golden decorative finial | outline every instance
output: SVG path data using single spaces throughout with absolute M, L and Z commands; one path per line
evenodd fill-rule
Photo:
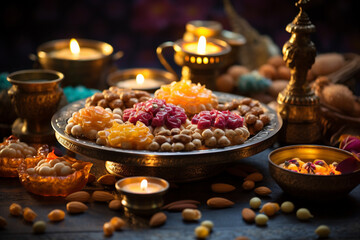
M 278 95 L 278 110 L 284 121 L 282 132 L 280 136 L 280 140 L 287 143 L 310 143 L 317 142 L 321 136 L 319 120 L 319 100 L 310 87 L 306 79 L 308 70 L 310 69 L 315 60 L 316 53 L 316 49 L 313 43 L 310 39 L 310 34 L 315 32 L 315 27 L 311 22 L 308 16 L 304 10 L 305 6 L 310 0 L 299 0 L 295 5 L 300 8 L 300 12 L 291 23 L 287 25 L 286 30 L 292 34 L 290 40 L 283 45 L 283 58 L 291 72 L 291 78 L 289 83 L 285 90 Z

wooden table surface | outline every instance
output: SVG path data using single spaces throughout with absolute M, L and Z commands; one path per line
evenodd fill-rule
M 267 226 L 259 227 L 254 224 L 245 223 L 242 218 L 241 212 L 244 207 L 249 207 L 249 200 L 256 195 L 253 191 L 246 192 L 242 188 L 243 179 L 223 173 L 215 177 L 205 180 L 189 183 L 177 184 L 165 195 L 165 203 L 183 199 L 194 199 L 201 202 L 200 210 L 203 218 L 198 222 L 187 223 L 182 221 L 181 213 L 166 212 L 168 219 L 164 226 L 157 228 L 149 228 L 148 219 L 143 217 L 129 216 L 121 211 L 113 211 L 108 208 L 107 203 L 88 202 L 89 210 L 82 214 L 72 215 L 66 214 L 65 220 L 58 223 L 52 223 L 47 220 L 47 213 L 56 208 L 65 210 L 66 201 L 62 198 L 56 197 L 43 197 L 34 195 L 26 191 L 16 178 L 12 179 L 0 178 L 0 216 L 6 217 L 8 224 L 5 229 L 0 230 L 0 239 L 77 239 L 108 239 L 103 235 L 102 226 L 114 216 L 124 217 L 127 221 L 127 226 L 121 231 L 113 233 L 112 239 L 195 239 L 194 230 L 202 220 L 210 220 L 214 222 L 214 229 L 208 239 L 234 239 L 238 236 L 246 236 L 252 239 L 318 239 L 314 231 L 318 226 L 324 224 L 329 226 L 331 230 L 330 239 L 360 239 L 360 187 L 355 188 L 347 197 L 336 202 L 326 202 L 318 203 L 301 201 L 284 194 L 268 173 L 267 156 L 272 149 L 267 149 L 261 153 L 238 161 L 258 168 L 264 175 L 264 180 L 256 186 L 267 186 L 273 191 L 270 197 L 262 198 L 262 203 L 272 201 L 280 203 L 287 200 L 294 201 L 296 208 L 307 207 L 315 217 L 309 221 L 303 222 L 297 220 L 295 213 L 285 214 L 280 212 L 275 216 L 269 219 Z M 43 220 L 48 223 L 45 234 L 36 235 L 32 234 L 32 224 L 27 223 L 20 217 L 14 217 L 9 214 L 9 205 L 14 202 L 24 207 L 31 207 L 38 215 L 37 220 Z M 226 197 L 236 203 L 233 207 L 219 210 L 209 209 L 206 205 L 206 199 L 216 196 Z M 217 182 L 229 183 L 237 187 L 234 192 L 223 194 L 213 193 L 210 188 L 211 183 L 219 183 Z M 91 159 L 94 163 L 93 171 L 99 176 L 105 172 L 104 162 Z M 101 188 L 101 186 L 86 186 L 86 190 L 90 191 Z

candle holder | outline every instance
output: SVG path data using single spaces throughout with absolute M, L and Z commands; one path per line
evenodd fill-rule
M 280 134 L 280 141 L 288 143 L 313 143 L 318 141 L 321 136 L 319 114 L 319 100 L 310 87 L 306 79 L 307 73 L 315 61 L 316 51 L 314 44 L 310 39 L 310 33 L 315 32 L 315 27 L 312 23 L 303 9 L 310 0 L 299 0 L 295 5 L 301 9 L 299 13 L 292 23 L 287 25 L 286 30 L 292 34 L 290 40 L 284 44 L 283 49 L 284 59 L 291 72 L 291 79 L 285 90 L 279 94 L 277 99 L 278 105 L 278 111 L 284 122 L 283 128 Z
M 89 48 L 97 51 L 101 54 L 92 58 L 82 59 L 68 59 L 59 57 L 53 54 L 54 52 L 69 48 L 70 39 L 61 39 L 59 40 L 49 41 L 39 46 L 37 50 L 37 55 L 32 54 L 29 58 L 39 64 L 40 68 L 56 70 L 62 72 L 65 76 L 62 85 L 65 86 L 70 85 L 72 86 L 83 85 L 90 88 L 100 88 L 104 87 L 105 79 L 113 64 L 113 62 L 119 59 L 123 56 L 122 52 L 113 53 L 113 47 L 109 44 L 104 42 L 85 39 L 78 39 L 78 41 L 80 48 Z
M 191 80 L 193 82 L 198 83 L 205 84 L 207 88 L 215 90 L 215 82 L 221 68 L 227 65 L 229 59 L 229 55 L 231 48 L 229 44 L 224 41 L 217 39 L 208 39 L 208 42 L 213 44 L 218 47 L 219 51 L 211 53 L 200 54 L 195 52 L 189 51 L 186 48 L 186 44 L 190 44 L 190 42 L 186 42 L 181 39 L 174 42 L 166 42 L 160 45 L 157 49 L 157 55 L 160 61 L 167 70 L 177 76 L 176 72 L 172 68 L 163 55 L 163 50 L 167 48 L 173 48 L 174 52 L 174 60 L 176 64 L 182 67 L 182 75 L 181 79 Z
M 7 79 L 13 86 L 8 91 L 12 103 L 19 118 L 12 124 L 12 133 L 23 141 L 27 142 L 36 143 L 52 142 L 55 141 L 54 129 L 51 126 L 51 117 L 57 110 L 63 92 L 59 85 L 63 78 L 63 74 L 62 73 L 50 70 L 42 70 L 26 70 L 18 71 L 8 75 Z
M 165 180 L 160 178 L 154 177 L 130 177 L 119 180 L 115 185 L 116 189 L 120 193 L 122 205 L 124 206 L 125 211 L 132 213 L 136 215 L 151 215 L 159 211 L 164 202 L 163 200 L 163 196 L 167 191 L 169 187 L 169 183 Z M 146 179 L 150 184 L 158 185 L 159 189 L 152 192 L 144 192 L 131 190 L 126 186 L 137 184 L 140 186 L 142 180 Z
M 228 63 L 228 66 L 235 64 L 238 60 L 238 53 L 240 49 L 246 42 L 246 40 L 244 36 L 238 33 L 226 30 L 224 30 L 222 25 L 220 22 L 214 21 L 198 20 L 189 21 L 186 25 L 186 31 L 183 36 L 183 41 L 197 41 L 200 36 L 204 36 L 208 38 L 214 38 L 226 41 L 231 47 L 231 50 Z
M 134 68 L 132 69 L 126 69 L 117 71 L 110 74 L 109 75 L 107 79 L 107 82 L 109 86 L 116 86 L 120 88 L 125 88 L 121 83 L 128 80 L 132 79 L 135 80 L 138 74 L 142 74 L 145 78 L 144 83 L 145 83 L 142 87 L 140 86 L 136 86 L 131 89 L 140 90 L 142 90 L 150 92 L 153 92 L 161 86 L 161 85 L 170 83 L 177 80 L 177 76 L 176 76 L 169 72 L 158 69 L 140 68 Z M 154 87 L 148 87 L 145 85 L 147 80 L 151 79 L 157 81 L 158 81 L 158 86 Z

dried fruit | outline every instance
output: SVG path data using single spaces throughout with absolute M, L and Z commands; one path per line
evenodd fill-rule
M 317 227 L 315 231 L 315 232 L 319 237 L 320 238 L 328 238 L 328 237 L 330 233 L 330 228 L 328 226 L 324 225 L 321 225 Z
M 247 181 L 245 180 L 251 180 L 255 182 L 258 182 L 263 180 L 263 176 L 262 174 L 258 172 L 253 172 L 255 173 L 252 173 L 249 175 L 243 180 Z
M 95 201 L 104 202 L 110 201 L 114 199 L 114 197 L 111 193 L 103 191 L 94 191 L 92 195 L 92 199 Z
M 115 175 L 109 174 L 105 174 L 107 175 L 104 175 L 99 178 L 98 178 L 97 182 L 104 185 L 114 185 L 116 183 L 116 179 Z
M 72 214 L 85 212 L 88 208 L 84 203 L 77 201 L 72 201 L 68 203 L 67 202 L 66 208 L 69 213 L 73 213 Z
M 173 206 L 183 204 L 191 204 L 195 205 L 195 206 L 200 204 L 200 202 L 195 200 L 180 200 L 178 201 L 172 202 L 162 207 L 162 209 L 166 210 L 167 209 L 168 209 Z
M 48 215 L 49 220 L 52 221 L 62 221 L 65 217 L 65 212 L 59 209 L 54 209 L 56 210 L 51 211 Z
M 0 216 L 0 229 L 4 229 L 6 227 L 7 223 L 6 219 L 4 217 Z
M 122 219 L 118 217 L 114 217 L 112 218 L 111 218 L 110 222 L 113 226 L 116 231 L 118 231 L 122 229 L 125 224 L 125 221 Z
M 122 204 L 120 200 L 116 199 L 115 199 L 111 201 L 110 201 L 109 205 L 108 205 L 111 210 L 120 210 L 122 208 Z
M 182 211 L 182 216 L 183 220 L 188 221 L 196 221 L 200 219 L 201 217 L 202 216 L 200 211 L 196 209 L 189 209 L 187 208 Z
M 235 113 L 228 111 L 224 111 L 212 110 L 210 111 L 203 111 L 193 116 L 191 123 L 198 126 L 196 127 L 199 129 L 207 129 L 213 127 L 223 129 L 235 129 L 243 126 L 244 119 L 239 115 Z
M 87 184 L 91 184 L 96 181 L 96 176 L 94 174 L 90 173 L 89 174 Z
M 209 230 L 211 232 L 214 226 L 214 223 L 213 222 L 209 220 L 204 220 L 206 221 L 202 221 L 200 225 L 203 226 L 207 227 Z
M 262 196 L 266 196 L 272 193 L 272 192 L 268 187 L 262 186 L 260 187 L 258 187 L 254 189 L 254 192 L 259 195 Z
M 33 224 L 32 229 L 33 227 L 33 233 L 36 234 L 40 234 L 45 232 L 46 228 L 46 223 L 43 221 L 37 221 Z
M 70 201 L 87 202 L 90 198 L 90 194 L 88 192 L 82 191 L 77 191 L 79 192 L 75 192 L 68 195 L 65 199 L 66 200 L 70 202 Z
M 115 230 L 114 226 L 109 222 L 105 222 L 107 223 L 104 223 L 103 228 L 104 235 L 108 237 L 109 236 L 113 235 L 113 233 Z
M 12 203 L 9 208 L 10 214 L 14 216 L 18 216 L 22 215 L 23 211 L 21 206 L 19 204 L 13 203 Z
M 242 217 L 246 222 L 250 223 L 254 222 L 256 214 L 255 213 L 252 209 L 248 208 L 244 208 L 242 211 Z
M 151 218 L 149 222 L 150 227 L 157 227 L 162 225 L 166 222 L 167 218 L 167 217 L 163 212 L 159 212 L 155 214 L 151 217 Z
M 249 204 L 252 209 L 258 209 L 260 207 L 261 203 L 261 199 L 257 197 L 253 197 L 252 199 L 251 197 Z
M 218 193 L 225 193 L 230 192 L 236 189 L 233 185 L 222 183 L 214 183 L 216 184 L 212 184 L 211 187 L 212 191 Z
M 194 232 L 196 237 L 202 239 L 203 239 L 209 236 L 210 231 L 207 227 L 203 226 L 200 226 L 196 227 Z
M 254 188 L 255 186 L 255 182 L 251 180 L 246 180 L 242 185 L 243 189 L 246 190 L 250 190 Z
M 256 225 L 261 226 L 262 226 L 266 225 L 268 220 L 268 216 L 267 216 L 264 214 L 259 214 L 255 217 L 255 221 Z
M 166 209 L 169 211 L 178 212 L 183 210 L 187 208 L 192 209 L 197 209 L 198 207 L 197 205 L 189 203 L 185 203 L 183 204 L 176 204 L 171 206 Z
M 289 201 L 286 201 L 282 203 L 281 206 L 281 211 L 285 213 L 289 213 L 293 212 L 295 207 L 293 203 Z
M 276 203 L 269 202 L 269 203 L 264 204 L 260 211 L 258 212 L 266 214 L 269 217 L 274 216 L 272 215 L 276 215 L 274 214 L 280 210 L 280 209 L 279 205 Z
M 27 207 L 25 209 L 24 207 L 23 216 L 25 221 L 29 222 L 33 222 L 34 220 L 37 216 L 37 214 L 31 209 Z
M 230 207 L 234 205 L 234 202 L 231 201 L 225 198 L 218 197 L 214 197 L 207 200 L 207 205 L 212 208 L 225 208 Z
M 297 210 L 296 215 L 299 220 L 303 220 L 304 221 L 309 220 L 309 219 L 314 217 L 310 212 L 308 209 L 304 208 L 301 208 Z

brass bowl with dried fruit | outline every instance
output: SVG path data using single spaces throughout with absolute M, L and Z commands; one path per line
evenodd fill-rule
M 287 169 L 282 166 L 283 163 L 292 159 L 297 158 L 301 159 L 304 163 L 311 162 L 312 164 L 315 159 L 320 159 L 330 166 L 335 162 L 339 163 L 346 159 L 353 157 L 351 153 L 344 150 L 332 147 L 317 145 L 294 145 L 290 146 L 282 147 L 271 152 L 268 157 L 270 174 L 277 183 L 283 190 L 285 192 L 295 197 L 310 200 L 331 200 L 340 198 L 345 196 L 357 186 L 360 184 L 360 169 L 358 168 L 354 171 L 350 173 L 344 173 L 337 175 L 322 175 L 307 173 L 302 173 Z
M 35 158 L 25 158 L 21 163 L 18 169 L 20 182 L 28 191 L 38 195 L 47 196 L 66 196 L 71 193 L 81 190 L 87 183 L 90 170 L 93 164 L 91 163 L 77 160 L 68 156 L 58 157 L 52 152 L 50 152 L 45 159 L 43 155 Z

